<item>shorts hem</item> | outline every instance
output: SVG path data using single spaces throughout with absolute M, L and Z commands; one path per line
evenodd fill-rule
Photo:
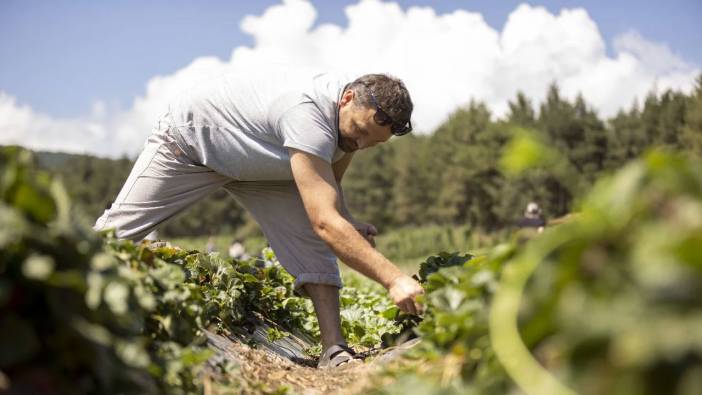
M 339 288 L 343 288 L 343 284 L 339 275 L 338 274 L 324 273 L 302 273 L 297 276 L 294 284 L 294 288 L 296 292 L 304 297 L 310 297 L 304 290 L 304 284 L 317 284 L 330 285 L 335 286 Z

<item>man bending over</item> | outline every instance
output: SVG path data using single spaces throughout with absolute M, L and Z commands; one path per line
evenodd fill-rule
M 374 226 L 356 221 L 346 207 L 340 182 L 356 150 L 369 148 L 410 132 L 413 106 L 408 90 L 400 80 L 383 74 L 368 74 L 354 80 L 338 75 L 298 70 L 258 71 L 242 74 L 226 74 L 189 88 L 170 104 L 169 111 L 160 118 L 115 201 L 96 222 L 95 229 L 115 228 L 117 237 L 140 241 L 163 222 L 221 187 L 231 194 L 257 221 L 283 267 L 295 277 L 295 290 L 312 299 L 319 322 L 323 349 L 319 367 L 334 367 L 355 358 L 340 331 L 339 290 L 342 286 L 336 257 L 354 269 L 383 285 L 394 302 L 405 312 L 416 313 L 420 307 L 414 298 L 423 292 L 421 286 L 372 247 L 377 231 Z

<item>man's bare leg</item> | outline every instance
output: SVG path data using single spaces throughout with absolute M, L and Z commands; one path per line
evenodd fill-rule
M 323 349 L 322 352 L 331 346 L 337 344 L 341 344 L 346 345 L 346 342 L 341 333 L 339 297 L 339 289 L 335 286 L 320 284 L 305 284 L 304 289 L 311 298 L 314 305 L 320 328 L 322 345 Z

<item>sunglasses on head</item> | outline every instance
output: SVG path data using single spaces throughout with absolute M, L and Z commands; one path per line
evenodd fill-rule
M 384 111 L 380 106 L 372 90 L 367 84 L 362 84 L 367 88 L 370 93 L 372 101 L 376 109 L 376 113 L 374 115 L 374 120 L 378 125 L 382 126 L 391 125 L 391 133 L 396 136 L 401 136 L 409 133 L 412 129 L 411 121 L 409 120 L 405 123 L 397 122 Z

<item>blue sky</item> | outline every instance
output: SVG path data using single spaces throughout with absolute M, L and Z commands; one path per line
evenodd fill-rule
M 496 119 L 505 115 L 510 101 L 521 91 L 537 106 L 544 99 L 548 86 L 556 81 L 563 97 L 574 99 L 579 93 L 603 119 L 613 115 L 651 93 L 672 89 L 690 92 L 702 70 L 702 0 L 640 1 L 571 1 L 537 0 L 527 3 L 508 0 L 429 1 L 417 0 L 390 2 L 379 0 L 330 1 L 282 0 L 246 1 L 122 0 L 118 1 L 56 0 L 0 0 L 0 144 L 17 144 L 36 149 L 85 153 L 111 157 L 137 154 L 157 119 L 182 92 L 201 79 L 223 73 L 240 73 L 271 64 L 342 71 L 358 75 L 370 72 L 387 72 L 404 79 L 416 104 L 412 119 L 415 133 L 431 133 L 458 108 L 476 100 L 486 104 Z
M 154 76 L 172 73 L 188 64 L 197 57 L 211 55 L 227 60 L 235 47 L 253 44 L 251 37 L 240 30 L 239 23 L 245 14 L 259 15 L 275 1 L 201 1 L 163 0 L 141 1 L 128 0 L 111 2 L 77 0 L 67 1 L 3 0 L 0 4 L 0 89 L 36 111 L 57 117 L 73 117 L 89 113 L 93 102 L 99 100 L 121 108 L 128 107 L 135 96 L 142 95 L 148 80 Z M 530 1 L 531 5 L 544 5 L 554 14 L 563 8 L 584 7 L 597 25 L 611 52 L 611 40 L 617 35 L 634 29 L 649 41 L 666 44 L 679 57 L 697 66 L 702 65 L 702 0 L 642 1 L 622 0 L 617 1 Z M 520 1 L 416 1 L 398 1 L 403 9 L 413 5 L 431 5 L 439 14 L 462 9 L 481 13 L 489 25 L 499 31 Z M 317 23 L 333 23 L 343 27 L 347 23 L 344 8 L 350 1 L 315 1 L 313 3 L 318 12 Z

